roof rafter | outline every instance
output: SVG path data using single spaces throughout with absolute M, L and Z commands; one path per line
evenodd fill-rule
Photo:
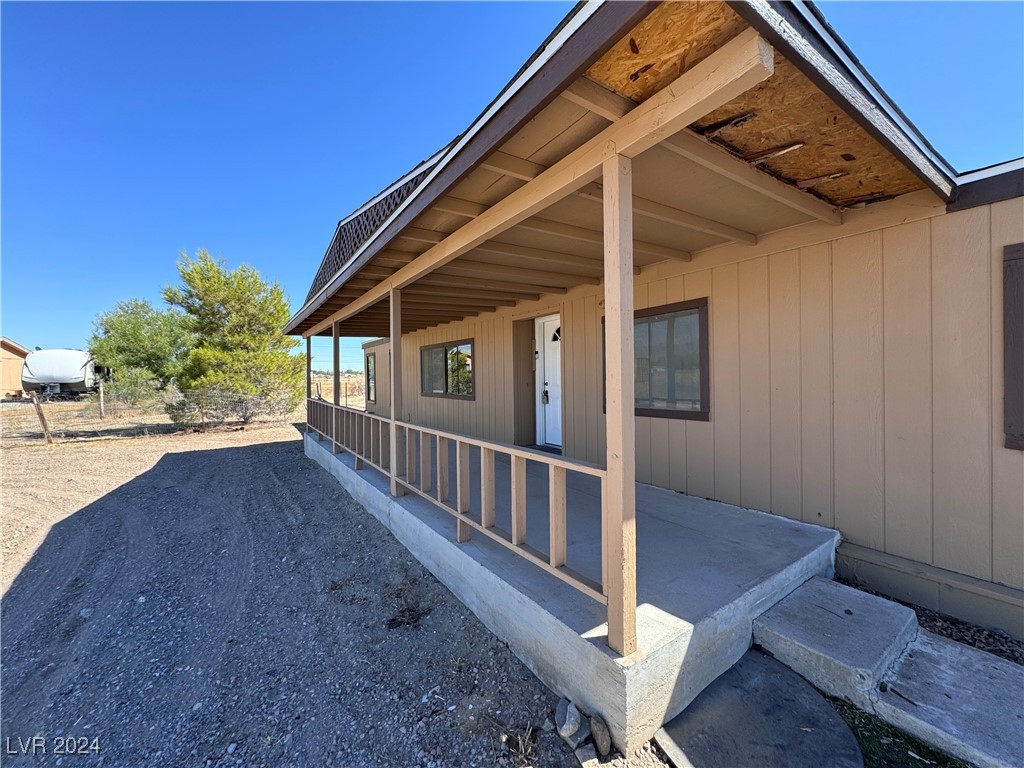
M 771 46 L 753 30 L 747 29 L 640 105 L 557 162 L 532 181 L 514 191 L 380 284 L 307 331 L 305 335 L 315 334 L 320 327 L 351 316 L 388 295 L 392 288 L 401 288 L 442 267 L 502 232 L 509 229 L 598 178 L 605 160 L 616 155 L 633 158 L 768 78 L 774 70 L 774 52 Z
M 827 203 L 807 193 L 792 187 L 770 175 L 753 167 L 686 129 L 662 141 L 663 147 L 716 173 L 798 211 L 831 224 L 841 224 L 841 213 Z M 610 121 L 617 121 L 637 107 L 634 102 L 586 78 L 581 78 L 562 93 L 562 97 Z

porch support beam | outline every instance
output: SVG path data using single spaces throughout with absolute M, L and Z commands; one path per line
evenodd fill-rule
M 307 411 L 307 420 L 306 431 L 307 433 L 311 431 L 309 423 L 311 415 L 309 401 L 312 395 L 312 380 L 311 376 L 312 348 L 312 336 L 308 336 L 306 340 L 306 389 Z
M 702 166 L 715 173 L 816 219 L 832 224 L 842 224 L 842 215 L 836 208 L 806 192 L 796 189 L 735 157 L 688 130 L 684 130 L 664 141 L 663 147 Z M 635 102 L 601 86 L 586 78 L 581 78 L 561 94 L 564 98 L 614 123 L 637 107 Z
M 333 374 L 333 404 L 336 406 L 340 405 L 340 323 L 332 323 L 332 352 Z M 330 414 L 331 428 L 331 453 L 339 453 L 340 438 L 338 425 L 340 412 L 336 409 L 332 409 Z
M 636 626 L 635 460 L 633 261 L 631 194 L 632 186 L 631 162 L 627 157 L 613 156 L 604 161 L 604 187 L 605 276 L 604 280 L 607 438 L 606 443 L 606 473 L 603 508 L 606 519 L 602 530 L 606 543 L 602 549 L 607 560 L 603 569 L 607 582 L 605 592 L 608 598 L 608 643 L 613 650 L 625 657 L 637 649 Z
M 590 244 L 602 245 L 603 241 L 601 232 L 561 222 L 538 219 L 528 219 L 518 225 L 520 229 L 548 234 Z M 440 211 L 473 219 L 487 209 L 485 205 L 448 196 L 434 207 Z M 691 260 L 691 254 L 664 246 L 637 241 L 634 245 L 636 253 L 645 253 L 659 260 L 677 259 L 687 261 Z M 697 222 L 707 225 L 714 225 L 739 234 L 738 239 L 756 242 L 756 238 L 752 234 L 743 232 L 695 215 L 679 211 L 673 223 L 685 221 L 690 223 Z M 584 199 L 592 199 L 601 200 L 600 188 L 592 185 L 573 193 Z M 478 247 L 477 250 L 487 250 L 493 246 L 505 245 L 491 241 Z M 634 213 L 642 213 L 639 197 L 634 203 Z M 665 210 L 675 211 L 667 206 L 660 206 Z M 705 227 L 701 231 L 711 231 Z
M 534 218 L 523 221 L 518 225 L 520 229 L 591 244 L 596 244 L 600 245 L 603 241 L 602 233 L 577 226 L 544 219 Z M 641 242 L 634 242 L 633 246 L 635 251 L 664 260 L 673 260 L 692 261 L 692 254 L 663 246 Z
M 339 405 L 340 387 L 340 323 L 334 323 L 332 327 L 333 371 L 333 401 L 334 405 Z
M 599 278 L 574 275 L 570 275 L 556 270 L 547 270 L 509 266 L 486 264 L 463 260 L 444 265 L 444 274 L 466 277 L 477 277 L 518 284 L 523 283 L 538 286 L 545 289 L 549 287 L 570 287 L 580 284 L 599 284 Z
M 390 323 L 390 341 L 391 357 L 389 366 L 390 378 L 390 439 L 389 443 L 390 451 L 390 491 L 392 496 L 402 496 L 405 488 L 397 481 L 401 473 L 400 463 L 405 454 L 404 445 L 400 445 L 398 421 L 403 407 L 402 396 L 403 379 L 402 374 L 402 297 L 400 289 L 392 288 L 389 293 Z
M 689 70 L 663 89 L 535 178 L 513 192 L 391 276 L 330 317 L 306 331 L 304 335 L 314 335 L 334 321 L 350 317 L 385 297 L 391 288 L 402 288 L 536 214 L 599 177 L 604 160 L 618 156 L 632 158 L 661 142 L 769 77 L 774 71 L 773 48 L 755 32 L 748 29 Z

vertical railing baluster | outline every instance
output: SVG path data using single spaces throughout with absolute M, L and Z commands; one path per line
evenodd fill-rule
M 406 460 L 405 464 L 406 474 L 406 483 L 411 484 L 416 482 L 417 471 L 416 460 L 416 444 L 414 431 L 409 427 L 405 427 L 405 438 Z
M 425 493 L 429 493 L 432 487 L 431 456 L 430 457 L 431 441 L 431 435 L 424 431 L 420 431 L 420 489 Z
M 353 427 L 354 429 L 354 438 L 355 448 L 354 452 L 355 458 L 354 465 L 357 470 L 362 469 L 364 465 L 363 462 L 364 440 L 365 435 L 363 427 L 364 416 L 360 413 L 353 413 L 354 421 Z
M 462 515 L 468 514 L 470 510 L 470 478 L 469 455 L 469 444 L 461 441 L 456 441 L 457 473 L 457 511 Z M 460 518 L 457 523 L 457 542 L 463 543 L 469 540 L 471 527 Z
M 481 503 L 481 525 L 485 528 L 493 527 L 495 523 L 495 450 L 488 448 L 481 448 L 480 453 Z
M 436 479 L 437 495 L 438 502 L 444 502 L 449 499 L 449 458 L 448 449 L 449 439 L 447 438 L 438 436 L 436 442 L 437 443 L 436 458 L 437 480 Z
M 567 548 L 566 489 L 566 471 L 564 467 L 550 465 L 549 480 L 549 564 L 558 568 L 566 563 Z
M 526 460 L 523 456 L 511 455 L 511 531 L 512 543 L 517 545 L 525 543 L 526 539 L 527 514 L 526 505 Z

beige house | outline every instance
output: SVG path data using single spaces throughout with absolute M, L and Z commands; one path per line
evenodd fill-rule
M 811 6 L 751 2 L 591 3 L 578 7 L 464 135 L 340 223 L 304 304 L 285 330 L 306 336 L 381 337 L 364 349 L 376 396 L 365 413 L 310 399 L 308 450 L 365 502 L 374 486 L 391 494 L 386 520 L 398 536 L 552 686 L 587 700 L 548 657 L 559 652 L 521 626 L 535 603 L 575 634 L 603 646 L 611 675 L 622 675 L 621 716 L 609 716 L 617 743 L 627 743 L 682 707 L 721 670 L 704 670 L 663 696 L 632 686 L 646 659 L 673 645 L 654 629 L 659 619 L 683 621 L 696 642 L 703 615 L 690 617 L 682 603 L 708 586 L 683 551 L 724 519 L 746 520 L 730 536 L 740 537 L 770 520 L 801 525 L 758 534 L 785 542 L 826 529 L 842 536 L 834 562 L 840 576 L 903 599 L 1024 637 L 1024 168 L 1021 160 L 966 174 L 956 173 L 911 125 Z M 423 551 L 422 537 L 403 534 L 397 511 L 428 519 L 419 504 L 442 511 L 451 548 Z M 489 594 L 459 581 L 464 555 L 501 577 Z M 645 533 L 698 513 L 703 517 L 645 544 Z M 791 580 L 756 598 L 762 611 L 796 585 Z M 588 604 L 544 603 L 564 587 Z M 720 559 L 759 558 L 754 540 Z M 573 623 L 594 605 L 604 624 Z M 591 533 L 572 527 L 593 512 Z M 511 576 L 514 560 L 536 575 Z M 698 656 L 691 645 L 679 679 Z M 810 563 L 810 544 L 791 563 Z M 712 634 L 727 632 L 719 609 Z M 522 597 L 497 597 L 507 583 Z
M 0 395 L 4 398 L 20 397 L 23 391 L 22 382 L 22 370 L 24 361 L 31 350 L 5 337 L 0 337 L 0 387 Z

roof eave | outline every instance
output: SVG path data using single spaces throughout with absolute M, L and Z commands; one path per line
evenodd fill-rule
M 472 171 L 498 146 L 508 139 L 571 83 L 583 75 L 590 65 L 642 19 L 658 4 L 657 0 L 593 0 L 578 5 L 570 18 L 559 27 L 512 82 L 439 161 L 428 176 L 371 239 L 363 245 L 345 267 L 312 300 L 307 302 L 287 323 L 283 332 L 291 334 L 377 252 L 422 213 Z M 574 45 L 566 44 L 571 37 Z
M 933 148 L 874 81 L 832 29 L 821 21 L 821 17 L 812 3 L 800 1 L 782 3 L 769 0 L 725 0 L 734 11 L 761 34 L 795 66 L 886 149 L 905 163 L 909 169 L 946 202 L 954 199 L 956 191 L 956 172 Z

